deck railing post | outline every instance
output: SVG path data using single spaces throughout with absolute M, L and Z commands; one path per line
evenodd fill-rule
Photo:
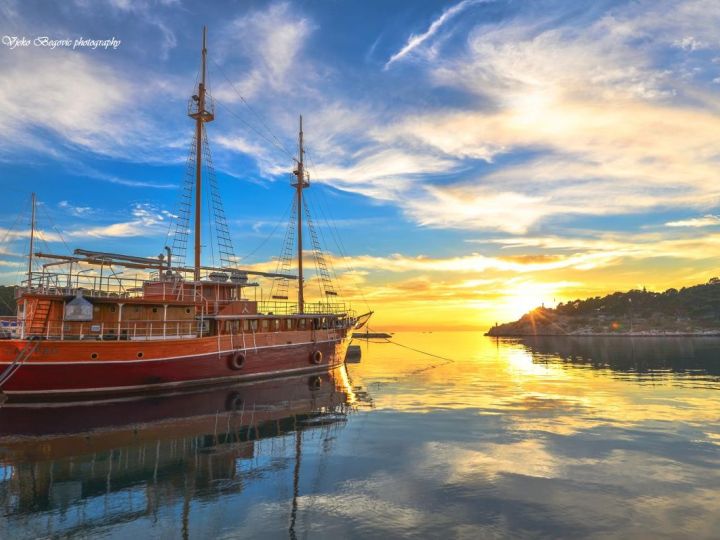
M 166 336 L 167 316 L 167 311 L 168 305 L 164 303 L 163 308 L 164 306 L 163 319 L 163 337 L 165 340 Z M 163 299 L 164 297 L 164 291 L 163 293 Z M 164 289 L 164 285 L 163 283 L 163 287 Z

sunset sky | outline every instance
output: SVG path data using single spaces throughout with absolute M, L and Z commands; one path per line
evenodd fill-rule
M 377 312 L 374 326 L 387 328 L 480 327 L 515 318 L 534 306 L 644 286 L 655 291 L 702 282 L 716 275 L 720 242 L 720 3 L 713 1 L 396 1 L 213 2 L 120 0 L 51 2 L 0 0 L 0 182 L 0 283 L 15 284 L 24 269 L 30 192 L 35 190 L 41 203 L 37 219 L 44 238 L 38 248 L 63 253 L 78 247 L 154 256 L 162 251 L 183 180 L 193 124 L 186 114 L 198 72 L 201 25 L 208 25 L 210 91 L 216 101 L 216 121 L 208 125 L 208 135 L 236 251 L 246 265 L 273 269 L 282 246 L 283 218 L 291 201 L 290 175 L 299 113 L 303 113 L 312 185 L 307 196 L 340 279 L 340 289 L 363 312 L 367 304 Z M 37 36 L 53 39 L 119 39 L 117 49 L 35 46 Z M 31 45 L 12 48 L 12 37 L 27 38 Z

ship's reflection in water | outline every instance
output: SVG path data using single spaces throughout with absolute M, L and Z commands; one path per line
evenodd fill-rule
M 167 397 L 101 405 L 41 408 L 3 406 L 0 413 L 0 538 L 440 538 L 719 538 L 720 530 L 720 338 L 548 338 L 496 340 L 467 332 L 396 334 L 392 339 L 413 349 L 373 341 L 362 346 L 362 361 L 318 378 L 301 377 Z M 447 359 L 421 354 L 421 349 Z
M 290 482 L 283 490 L 291 492 L 294 500 L 288 507 L 290 536 L 294 536 L 303 446 L 308 445 L 322 453 L 330 449 L 336 430 L 342 429 L 355 400 L 343 368 L 328 373 L 275 380 L 197 392 L 102 403 L 55 404 L 51 406 L 8 404 L 0 412 L 0 499 L 4 516 L 0 538 L 35 538 L 59 536 L 130 536 L 147 537 L 141 523 L 164 521 L 161 529 L 165 535 L 189 538 L 191 527 L 191 508 L 194 501 L 200 505 L 246 491 L 265 481 Z

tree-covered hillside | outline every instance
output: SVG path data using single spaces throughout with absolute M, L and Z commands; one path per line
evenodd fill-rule
M 664 292 L 652 292 L 644 290 L 633 290 L 626 292 L 618 292 L 605 296 L 561 303 L 555 309 L 537 308 L 524 315 L 518 321 L 497 325 L 488 331 L 489 336 L 587 334 L 617 334 L 696 333 L 701 334 L 720 333 L 720 279 L 714 277 L 708 283 L 679 289 L 669 289 Z
M 16 303 L 14 295 L 14 291 L 15 287 L 11 286 L 0 286 L 0 316 L 16 315 Z

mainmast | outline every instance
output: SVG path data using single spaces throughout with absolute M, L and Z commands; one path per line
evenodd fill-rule
M 304 310 L 303 275 L 303 256 L 302 233 L 302 215 L 303 211 L 302 190 L 310 186 L 305 177 L 304 164 L 303 132 L 302 125 L 302 115 L 299 116 L 299 131 L 297 169 L 292 173 L 296 176 L 297 182 L 291 185 L 296 188 L 297 198 L 297 227 L 298 249 L 298 312 L 303 314 Z
M 31 195 L 31 213 L 30 234 L 27 275 L 28 279 L 28 289 L 32 288 L 32 267 L 33 261 L 34 239 L 35 230 L 36 212 L 36 194 L 33 192 Z
M 206 110 L 206 57 L 207 53 L 206 44 L 206 27 L 203 27 L 201 79 L 200 80 L 197 94 L 191 97 L 197 104 L 197 109 L 188 115 L 196 121 L 196 168 L 195 191 L 194 262 L 194 281 L 200 281 L 201 257 L 201 214 L 202 192 L 202 158 L 203 136 L 203 123 L 212 121 L 215 118 L 213 112 Z

